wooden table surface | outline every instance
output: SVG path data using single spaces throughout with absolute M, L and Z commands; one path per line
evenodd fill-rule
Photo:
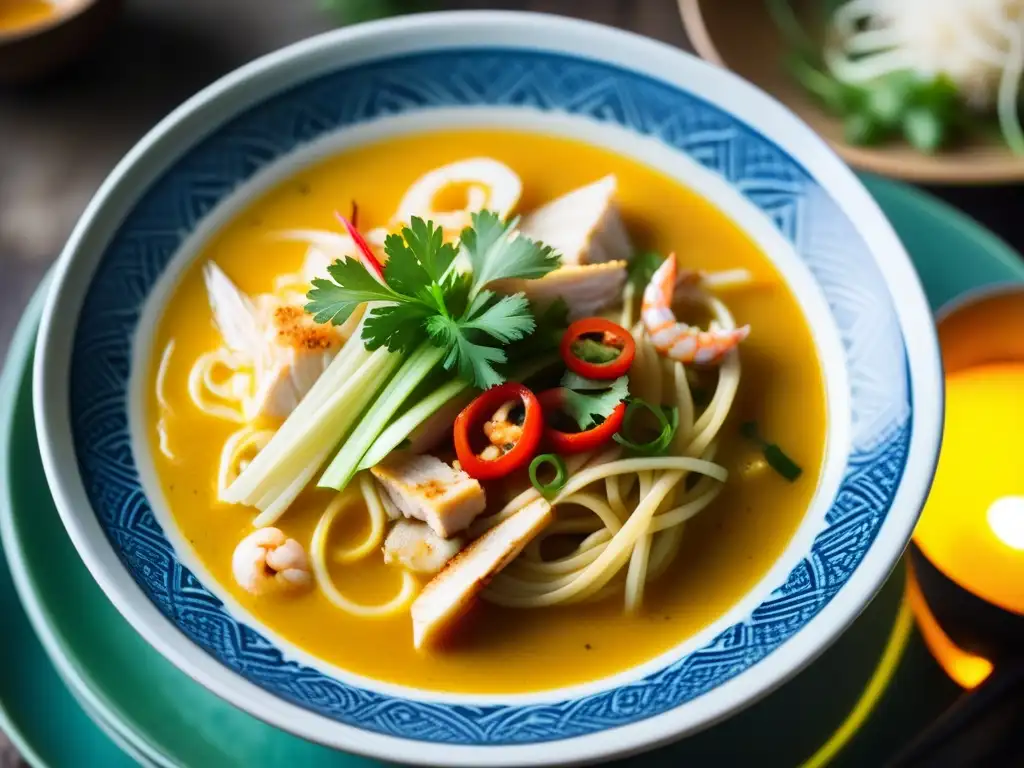
M 11 334 L 31 294 L 59 250 L 91 195 L 114 164 L 151 126 L 185 98 L 223 74 L 264 53 L 332 27 L 334 20 L 318 9 L 316 0 L 127 0 L 125 15 L 97 52 L 58 79 L 29 90 L 0 92 L 0 270 L 0 352 L 6 351 Z M 451 0 L 435 4 L 441 7 L 527 9 L 581 17 L 635 31 L 688 49 L 674 0 L 528 0 L 485 3 Z M 1017 212 L 1022 199 L 1020 188 L 1006 189 L 938 190 L 941 195 L 964 208 L 1019 247 L 1024 245 L 1024 218 Z M 0 768 L 24 765 L 11 745 L 0 735 Z

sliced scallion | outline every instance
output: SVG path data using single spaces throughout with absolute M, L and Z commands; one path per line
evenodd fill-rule
M 789 482 L 795 482 L 803 472 L 802 468 L 787 455 L 778 445 L 766 441 L 760 434 L 756 422 L 748 421 L 740 425 L 740 431 L 743 436 L 759 445 L 767 464 L 778 474 Z
M 556 495 L 565 486 L 568 479 L 568 472 L 564 462 L 557 454 L 543 454 L 535 457 L 529 465 L 529 477 L 532 484 L 545 498 L 550 498 Z M 549 465 L 555 470 L 555 476 L 549 483 L 543 483 L 538 477 L 538 473 L 544 465 Z
M 679 424 L 678 407 L 655 406 L 639 398 L 633 398 L 628 402 L 621 430 L 612 438 L 618 443 L 635 454 L 651 456 L 663 454 L 671 446 Z M 634 423 L 642 410 L 648 411 L 658 422 L 658 435 L 650 441 L 638 442 L 627 436 L 634 433 Z

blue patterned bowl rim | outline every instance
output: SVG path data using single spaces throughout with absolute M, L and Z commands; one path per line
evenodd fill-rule
M 126 618 L 163 654 L 217 694 L 277 726 L 332 746 L 407 763 L 526 765 L 584 761 L 637 750 L 709 725 L 767 692 L 808 663 L 851 622 L 886 577 L 908 541 L 935 468 L 942 414 L 942 387 L 937 342 L 923 290 L 890 225 L 855 177 L 810 130 L 776 102 L 737 78 L 665 45 L 593 24 L 530 13 L 460 12 L 421 15 L 347 28 L 293 45 L 234 72 L 186 102 L 143 139 L 116 168 L 95 196 L 60 257 L 40 331 L 34 379 L 37 425 L 47 476 L 69 534 L 97 581 Z M 654 137 L 716 172 L 771 218 L 815 275 L 840 331 L 850 377 L 853 435 L 840 488 L 811 549 L 784 583 L 744 620 L 724 629 L 705 646 L 638 680 L 581 696 L 533 702 L 457 702 L 401 696 L 353 685 L 287 658 L 260 633 L 234 618 L 180 561 L 155 519 L 141 487 L 128 433 L 128 392 L 133 341 L 143 302 L 181 242 L 219 201 L 268 163 L 326 132 L 386 115 L 440 106 L 498 105 L 582 115 Z M 78 317 L 73 333 L 67 333 L 68 317 Z

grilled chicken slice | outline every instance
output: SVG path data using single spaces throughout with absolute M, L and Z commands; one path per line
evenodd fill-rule
M 300 307 L 286 303 L 271 294 L 265 294 L 252 299 L 241 290 L 211 261 L 204 269 L 207 290 L 216 325 L 228 347 L 245 358 L 252 368 L 254 380 L 251 396 L 244 402 L 244 415 L 248 421 L 264 415 L 278 418 L 286 418 L 323 372 L 347 337 L 343 330 L 327 324 L 318 324 Z
M 476 540 L 452 559 L 438 575 L 429 582 L 411 606 L 414 645 L 418 649 L 425 647 L 442 635 L 444 631 L 469 609 L 474 599 L 494 575 L 508 565 L 536 535 L 548 525 L 552 518 L 552 508 L 546 500 L 540 499 L 526 506 Z
M 500 293 L 510 294 L 521 292 L 525 294 L 532 304 L 542 310 L 558 298 L 564 299 L 568 307 L 570 321 L 595 314 L 620 300 L 627 275 L 627 261 L 612 261 L 598 264 L 561 267 L 539 279 L 510 279 L 495 281 L 489 287 Z
M 437 574 L 462 548 L 464 543 L 461 538 L 446 539 L 439 536 L 425 523 L 411 520 L 400 520 L 393 526 L 385 539 L 383 546 L 384 559 L 387 564 L 398 564 L 412 571 L 420 573 Z
M 371 468 L 371 472 L 383 486 L 391 501 L 406 517 L 424 521 L 439 537 L 450 538 L 462 531 L 485 509 L 486 501 L 484 490 L 478 481 L 431 455 L 392 455 Z
M 614 199 L 618 182 L 614 175 L 608 175 L 590 184 L 567 193 L 524 217 L 520 228 L 524 235 L 553 247 L 561 254 L 563 266 L 592 264 L 631 259 L 632 246 Z

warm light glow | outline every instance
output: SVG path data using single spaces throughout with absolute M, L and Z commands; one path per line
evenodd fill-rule
M 917 622 L 918 628 L 931 654 L 949 677 L 957 684 L 966 689 L 972 689 L 984 682 L 993 670 L 993 664 L 986 658 L 963 650 L 954 644 L 938 623 L 927 604 L 912 568 L 908 562 L 907 597 Z
M 946 373 L 947 395 L 943 443 L 933 486 L 913 538 L 930 562 L 949 579 L 980 598 L 1010 612 L 1024 615 L 1024 476 L 1021 463 L 1020 436 L 1024 431 L 1024 361 L 984 365 Z
M 1011 548 L 1024 551 L 1024 496 L 1005 496 L 994 501 L 989 507 L 987 516 L 990 527 L 999 539 Z

